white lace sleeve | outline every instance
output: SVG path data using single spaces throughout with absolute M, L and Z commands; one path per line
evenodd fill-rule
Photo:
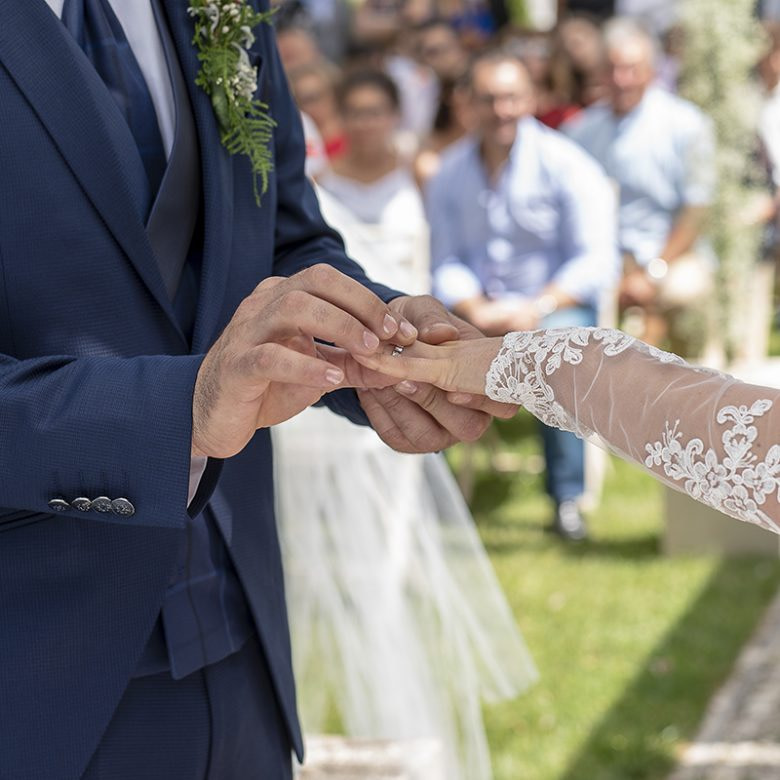
M 486 377 L 486 394 L 494 400 L 521 404 L 544 423 L 575 432 L 578 436 L 599 441 L 624 458 L 645 466 L 667 484 L 731 516 L 780 533 L 780 402 L 780 390 L 747 384 L 713 370 L 690 366 L 677 356 L 660 351 L 613 329 L 570 328 L 508 334 Z

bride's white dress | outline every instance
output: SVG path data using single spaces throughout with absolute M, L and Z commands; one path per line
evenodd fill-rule
M 486 780 L 492 776 L 481 711 L 483 699 L 513 697 L 535 679 L 536 672 L 482 546 L 471 517 L 442 455 L 402 455 L 386 447 L 371 429 L 355 426 L 324 409 L 315 408 L 274 429 L 280 527 L 301 715 L 306 733 L 323 732 L 335 717 L 349 735 L 377 738 L 433 738 L 442 744 L 448 780 Z M 399 169 L 373 185 L 361 185 L 333 175 L 326 177 L 320 203 L 327 219 L 343 233 L 349 254 L 362 262 L 373 279 L 413 292 L 427 291 L 427 231 L 419 195 L 409 174 Z
M 619 455 L 652 471 L 661 481 L 726 514 L 780 534 L 780 390 L 748 384 L 712 369 L 690 366 L 680 358 L 647 345 L 615 329 L 567 328 L 563 329 L 508 334 L 486 377 L 486 394 L 495 400 L 521 404 L 546 424 L 573 431 L 581 437 L 600 442 Z

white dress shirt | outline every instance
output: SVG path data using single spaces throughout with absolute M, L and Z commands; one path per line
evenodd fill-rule
M 172 87 L 163 48 L 150 2 L 140 2 L 136 0 L 108 0 L 120 22 L 147 84 L 155 109 L 166 155 L 170 156 L 174 136 L 175 122 L 175 110 Z M 194 457 L 191 461 L 188 504 L 192 501 L 206 467 L 207 461 L 206 457 Z M 60 18 L 65 0 L 46 0 L 51 9 Z

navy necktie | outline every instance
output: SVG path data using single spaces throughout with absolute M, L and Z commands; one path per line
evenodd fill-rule
M 149 208 L 159 188 L 167 163 L 154 105 L 142 72 L 121 26 L 108 0 L 65 0 L 62 15 L 62 21 L 95 68 L 110 92 L 125 118 L 138 147 L 150 186 L 148 204 Z

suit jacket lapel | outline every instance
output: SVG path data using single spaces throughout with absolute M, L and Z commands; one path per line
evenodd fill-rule
M 140 176 L 146 176 L 133 137 L 104 84 L 78 46 L 43 0 L 0 0 L 0 60 L 49 132 L 67 163 L 142 279 L 177 331 L 181 333 L 144 228 L 144 217 L 138 193 L 143 191 Z
M 210 99 L 195 82 L 200 66 L 192 40 L 194 30 L 192 21 L 187 12 L 188 3 L 178 0 L 163 0 L 171 31 L 188 88 L 200 144 L 202 172 L 204 219 L 204 244 L 199 296 L 193 341 L 193 353 L 207 350 L 214 336 L 222 306 L 228 275 L 228 267 L 232 243 L 233 197 L 233 166 L 229 155 L 221 144 L 219 130 Z

